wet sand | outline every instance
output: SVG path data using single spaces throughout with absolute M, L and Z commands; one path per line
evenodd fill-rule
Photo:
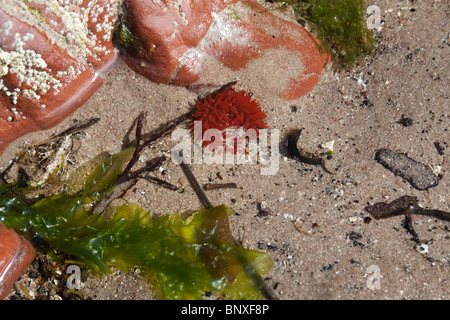
M 229 219 L 234 236 L 242 239 L 245 247 L 269 252 L 275 265 L 266 276 L 266 281 L 280 299 L 448 299 L 450 287 L 450 238 L 448 222 L 416 215 L 413 225 L 420 238 L 428 247 L 428 253 L 421 253 L 403 225 L 403 216 L 382 220 L 373 220 L 363 207 L 376 202 L 391 201 L 403 195 L 416 196 L 423 207 L 450 211 L 448 164 L 449 144 L 449 71 L 448 5 L 443 1 L 367 1 L 380 7 L 384 24 L 380 31 L 376 31 L 377 52 L 352 70 L 338 74 L 327 70 L 313 91 L 297 100 L 285 101 L 262 91 L 253 95 L 266 113 L 268 126 L 280 130 L 282 139 L 292 128 L 303 128 L 299 143 L 306 149 L 313 151 L 322 143 L 333 140 L 335 153 L 326 165 L 334 174 L 327 173 L 320 167 L 307 165 L 281 155 L 278 174 L 263 176 L 258 165 L 192 165 L 192 170 L 200 183 L 236 183 L 238 188 L 206 191 L 212 203 L 229 205 L 236 213 Z M 120 150 L 125 135 L 140 112 L 147 111 L 145 130 L 149 131 L 187 111 L 196 100 L 196 94 L 184 88 L 155 84 L 138 75 L 120 61 L 105 77 L 103 86 L 80 108 L 60 124 L 50 130 L 28 134 L 12 143 L 0 157 L 0 167 L 4 167 L 24 146 L 47 139 L 52 134 L 62 132 L 76 122 L 99 116 L 101 120 L 81 135 L 79 148 L 73 155 L 73 164 L 66 168 L 69 172 L 102 152 L 114 153 Z M 141 180 L 125 197 L 126 201 L 139 204 L 154 214 L 173 213 L 200 209 L 201 205 L 179 167 L 167 160 L 156 175 L 182 188 L 185 192 L 171 191 Z M 83 283 L 84 296 L 96 299 L 152 299 L 147 283 L 134 272 L 127 274 L 116 272 L 100 280 L 86 273 Z M 381 148 L 389 148 L 430 166 L 442 176 L 437 186 L 425 191 L 419 191 L 375 161 L 375 152 Z M 161 155 L 169 156 L 174 143 L 167 137 L 145 152 L 142 161 Z M 235 86 L 248 91 L 260 87 L 261 78 L 248 75 L 246 87 Z M 373 268 L 377 269 L 382 277 L 379 289 L 369 289 Z M 270 211 L 268 215 L 258 217 L 258 205 L 262 201 Z M 413 120 L 409 127 L 397 122 L 404 116 Z M 34 280 L 26 274 L 21 281 L 29 288 Z M 436 148 L 435 141 L 444 147 L 442 156 Z M 277 73 L 273 72 L 267 81 L 276 81 Z M 300 233 L 292 221 L 306 233 Z M 283 143 L 279 151 L 286 152 Z

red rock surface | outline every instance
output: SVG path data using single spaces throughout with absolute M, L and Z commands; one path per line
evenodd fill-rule
M 61 37 L 72 42 L 74 50 L 87 65 L 95 72 L 107 71 L 110 66 L 117 58 L 117 51 L 112 43 L 112 32 L 117 13 L 118 1 L 104 0 L 100 0 L 94 1 L 90 0 L 76 1 L 68 1 L 68 5 L 61 5 L 56 2 L 50 5 L 49 1 L 37 0 L 31 0 L 26 3 L 30 10 L 38 10 L 41 20 L 50 30 L 54 31 Z
M 14 284 L 28 267 L 34 259 L 35 255 L 35 251 L 31 243 L 16 233 L 11 229 L 7 228 L 2 224 L 0 222 L 0 301 L 8 295 Z
M 139 49 L 125 53 L 125 60 L 132 69 L 153 81 L 167 84 L 171 84 L 193 88 L 224 84 L 210 82 L 217 71 L 217 66 L 224 67 L 228 71 L 238 71 L 245 70 L 251 64 L 268 55 L 274 55 L 273 65 L 283 64 L 283 60 L 289 59 L 293 65 L 283 67 L 288 70 L 285 82 L 274 89 L 280 97 L 290 100 L 295 99 L 309 92 L 319 80 L 320 74 L 329 57 L 319 51 L 317 39 L 299 25 L 279 18 L 254 1 L 219 1 L 189 1 L 175 2 L 171 1 L 127 0 L 126 5 L 129 27 L 135 39 L 140 45 Z
M 134 0 L 126 0 L 124 4 L 129 28 L 135 40 L 140 46 L 138 54 L 129 51 L 125 52 L 124 59 L 133 70 L 155 82 L 169 84 L 178 67 L 179 61 L 187 50 L 198 45 L 209 29 L 213 19 L 211 13 L 220 11 L 229 4 L 239 0 L 231 0 L 169 1 Z
M 38 0 L 24 2 L 12 0 L 9 6 L 0 9 L 0 154 L 8 144 L 17 138 L 29 132 L 51 128 L 83 104 L 102 84 L 101 75 L 109 70 L 118 57 L 118 52 L 112 45 L 112 31 L 117 12 L 118 0 L 83 1 L 75 6 L 76 0 L 66 1 L 64 5 L 54 2 Z
M 88 99 L 93 92 L 98 89 L 102 82 L 101 78 L 90 70 L 83 64 L 71 57 L 67 53 L 57 46 L 52 44 L 49 38 L 45 34 L 12 16 L 0 11 L 0 21 L 10 22 L 12 27 L 7 33 L 4 28 L 0 29 L 3 35 L 0 39 L 0 45 L 6 58 L 11 61 L 8 72 L 2 76 L 1 81 L 3 93 L 0 98 L 0 142 L 6 144 L 27 132 L 49 128 L 59 122 Z

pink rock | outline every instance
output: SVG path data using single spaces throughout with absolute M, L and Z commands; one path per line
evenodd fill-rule
M 175 1 L 129 0 L 124 1 L 128 26 L 139 48 L 132 48 L 124 53 L 124 59 L 133 70 L 155 82 L 169 84 L 178 67 L 180 60 L 186 51 L 198 45 L 209 29 L 213 19 L 211 13 L 220 11 L 229 4 L 239 0 L 223 0 Z
M 14 2 L 0 9 L 0 150 L 1 154 L 8 144 L 17 138 L 29 132 L 51 128 L 64 119 L 71 113 L 86 102 L 89 98 L 102 84 L 101 75 L 107 72 L 118 58 L 118 50 L 113 47 L 111 38 L 119 4 L 119 0 L 100 0 L 96 2 L 85 0 L 75 6 L 74 1 L 65 1 L 63 5 L 57 1 L 30 0 L 24 5 L 23 1 Z
M 2 154 L 4 150 L 5 150 L 8 145 L 7 143 L 0 143 L 0 154 Z
M 0 115 L 0 143 L 6 144 L 29 132 L 50 128 L 61 121 L 82 104 L 98 89 L 102 82 L 101 78 L 90 70 L 82 63 L 73 58 L 50 40 L 46 35 L 35 28 L 0 10 L 0 21 L 5 21 L 11 28 L 0 26 L 1 37 L 0 42 L 3 58 L 7 63 L 3 68 L 3 73 L 1 78 Z
M 35 251 L 31 243 L 16 233 L 11 229 L 7 228 L 2 224 L 0 222 L 0 300 L 4 299 L 10 292 L 14 284 L 22 274 L 23 274 L 34 259 L 35 255 Z
M 260 82 L 267 82 L 275 94 L 285 99 L 295 99 L 309 92 L 319 80 L 323 67 L 328 61 L 328 56 L 320 52 L 317 39 L 298 24 L 279 18 L 254 1 L 222 1 L 220 5 L 206 1 L 182 1 L 179 6 L 175 6 L 172 1 L 159 1 L 158 4 L 149 0 L 127 0 L 127 19 L 132 33 L 140 48 L 125 52 L 125 60 L 131 68 L 153 81 L 198 89 L 205 86 L 219 86 L 228 81 L 245 78 L 245 74 L 256 70 L 256 66 L 272 68 L 283 81 L 278 83 L 271 83 L 272 74 L 265 75 Z
M 94 1 L 90 0 L 74 1 L 69 1 L 64 5 L 57 2 L 49 3 L 49 1 L 37 0 L 31 0 L 26 2 L 30 10 L 37 10 L 41 19 L 40 23 L 50 30 L 55 31 L 57 35 L 65 41 L 71 42 L 73 49 L 78 56 L 78 60 L 84 62 L 95 72 L 103 73 L 107 72 L 118 57 L 117 49 L 112 45 L 112 33 L 117 15 L 118 7 L 120 2 L 116 0 L 102 0 Z

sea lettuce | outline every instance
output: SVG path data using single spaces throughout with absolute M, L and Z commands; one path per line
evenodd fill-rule
M 48 196 L 38 200 L 31 200 L 26 197 L 26 190 L 12 185 L 0 185 L 0 222 L 22 233 L 41 237 L 52 247 L 74 257 L 85 264 L 98 276 L 111 272 L 110 266 L 113 265 L 125 272 L 136 266 L 148 271 L 152 276 L 150 280 L 157 285 L 162 298 L 167 299 L 202 299 L 204 292 L 211 292 L 228 299 L 261 299 L 263 287 L 262 275 L 269 271 L 272 265 L 272 260 L 268 254 L 240 247 L 220 239 L 218 224 L 234 212 L 224 205 L 201 210 L 185 219 L 177 214 L 168 214 L 153 218 L 149 212 L 134 204 L 122 205 L 113 209 L 113 214 L 108 218 L 101 212 L 95 212 L 95 204 L 100 201 L 115 188 L 118 177 L 122 174 L 124 165 L 131 159 L 134 148 L 128 148 L 110 157 L 96 167 L 87 178 L 83 190 L 75 194 L 59 194 Z

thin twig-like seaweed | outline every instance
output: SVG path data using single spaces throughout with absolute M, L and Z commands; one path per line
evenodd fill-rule
M 208 183 L 203 185 L 203 190 L 207 191 L 210 190 L 222 189 L 226 189 L 230 188 L 233 189 L 237 188 L 237 184 L 235 183 L 218 183 L 220 184 L 214 183 Z
M 193 110 L 183 114 L 174 120 L 170 121 L 145 138 L 142 132 L 143 126 L 143 121 L 145 117 L 145 114 L 140 114 L 137 119 L 135 134 L 136 138 L 134 146 L 134 152 L 129 162 L 123 172 L 118 178 L 117 182 L 118 184 L 139 178 L 147 179 L 151 181 L 160 181 L 160 179 L 153 179 L 146 176 L 142 176 L 143 173 L 156 170 L 165 158 L 163 157 L 155 158 L 146 163 L 146 167 L 134 172 L 131 172 L 132 168 L 136 165 L 143 150 L 151 145 L 156 141 L 168 135 L 181 123 L 190 118 L 193 112 Z M 161 185 L 170 186 L 169 189 L 176 190 L 176 187 L 167 182 Z
M 406 229 L 413 237 L 416 242 L 421 243 L 421 242 L 417 233 L 414 229 L 412 222 L 411 215 L 424 215 L 437 218 L 443 220 L 450 221 L 450 213 L 444 211 L 433 209 L 425 209 L 420 207 L 416 197 L 410 196 L 403 196 L 388 203 L 381 202 L 365 207 L 365 210 L 371 214 L 376 219 L 384 219 L 402 215 L 405 215 L 404 225 Z
M 425 209 L 420 207 L 418 203 L 417 198 L 412 196 L 403 196 L 397 199 L 396 199 L 389 203 L 376 203 L 373 205 L 365 207 L 365 210 L 371 214 L 374 218 L 379 219 L 383 219 L 392 217 L 400 215 L 407 215 L 411 214 L 420 215 L 424 215 L 434 217 L 443 220 L 450 221 L 450 213 L 441 210 L 433 209 Z
M 42 143 L 47 143 L 53 140 L 62 138 L 63 137 L 79 132 L 85 129 L 90 127 L 95 124 L 101 119 L 99 118 L 91 118 L 90 120 L 84 121 L 69 128 L 58 134 L 51 137 L 47 140 Z

